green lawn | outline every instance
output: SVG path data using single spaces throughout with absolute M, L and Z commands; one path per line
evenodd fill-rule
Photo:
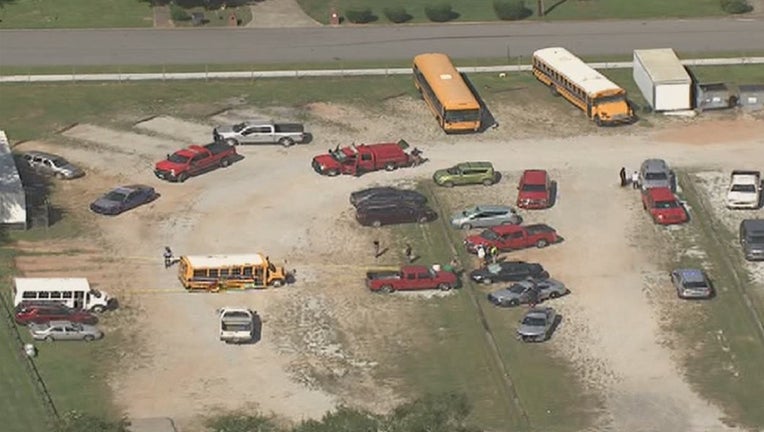
M 616 19 L 634 19 L 660 17 L 684 17 L 717 16 L 724 14 L 718 0 L 675 0 L 671 1 L 655 0 L 632 1 L 628 0 L 564 0 L 560 1 L 546 0 L 544 5 L 548 14 L 542 19 L 553 20 Z M 384 9 L 393 6 L 403 6 L 412 18 L 410 22 L 429 22 L 424 11 L 426 6 L 444 3 L 439 0 L 386 0 L 382 2 L 371 0 L 297 0 L 303 9 L 316 20 L 323 23 L 328 23 L 331 7 L 336 7 L 342 17 L 348 9 L 368 7 L 378 19 L 374 23 L 387 24 L 391 22 L 385 17 Z M 452 6 L 452 10 L 459 15 L 453 21 L 496 21 L 497 17 L 493 9 L 493 0 L 445 0 Z M 535 1 L 526 1 L 524 5 L 534 13 L 529 19 L 540 19 L 537 15 L 537 5 Z
M 0 418 L 3 422 L 2 431 L 10 432 L 46 431 L 52 418 L 46 409 L 41 396 L 36 388 L 30 373 L 21 354 L 22 350 L 14 336 L 14 329 L 10 326 L 4 309 L 0 308 Z M 10 299 L 10 292 L 7 288 L 10 284 L 11 274 L 8 270 L 12 268 L 12 250 L 2 248 L 0 252 L 0 281 L 4 289 L 1 295 L 6 299 Z
M 153 26 L 153 14 L 148 2 L 137 0 L 0 0 L 0 29 L 43 28 L 112 28 L 149 27 Z

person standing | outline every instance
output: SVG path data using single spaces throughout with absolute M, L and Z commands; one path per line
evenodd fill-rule
M 639 175 L 638 171 L 634 171 L 632 174 L 631 179 L 631 181 L 633 189 L 638 189 L 639 187 Z
M 407 242 L 404 249 L 404 253 L 408 262 L 411 263 L 413 262 L 414 258 L 411 245 Z
M 492 263 L 496 263 L 498 257 L 499 251 L 497 247 L 495 246 L 491 246 L 489 249 L 489 255 Z
M 621 187 L 625 187 L 627 184 L 626 172 L 626 168 L 625 167 L 621 167 L 619 174 L 620 180 L 620 185 Z
M 374 240 L 373 243 L 374 258 L 378 258 L 380 254 L 380 243 L 378 240 Z
M 486 263 L 486 251 L 483 245 L 479 245 L 477 248 L 477 255 L 481 263 L 482 266 Z
M 164 265 L 166 269 L 170 267 L 173 263 L 173 253 L 170 248 L 169 246 L 165 246 L 163 255 L 164 261 Z
M 530 308 L 534 307 L 538 304 L 539 298 L 539 289 L 537 283 L 533 280 L 532 283 L 531 287 L 528 292 L 528 303 Z

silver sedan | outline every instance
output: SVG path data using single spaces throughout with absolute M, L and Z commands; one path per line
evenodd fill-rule
M 563 283 L 554 279 L 550 279 L 539 280 L 529 279 L 518 282 L 506 288 L 490 293 L 487 297 L 490 302 L 497 306 L 508 307 L 516 306 L 530 302 L 532 297 L 532 290 L 535 288 L 537 292 L 536 302 L 539 303 L 550 298 L 554 299 L 564 295 L 569 292 Z
M 490 227 L 508 224 L 518 224 L 522 223 L 522 218 L 518 215 L 514 209 L 508 206 L 494 205 L 480 205 L 468 208 L 453 215 L 451 219 L 452 226 L 462 229 L 469 229 L 479 227 Z
M 95 326 L 67 321 L 52 321 L 42 324 L 29 324 L 30 335 L 36 340 L 44 340 L 50 342 L 60 340 L 77 340 L 92 341 L 103 337 L 103 333 Z

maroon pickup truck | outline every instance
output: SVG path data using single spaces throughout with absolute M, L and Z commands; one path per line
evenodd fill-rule
M 234 161 L 237 155 L 236 148 L 223 142 L 215 142 L 204 146 L 192 145 L 187 148 L 179 150 L 172 154 L 167 156 L 165 160 L 160 161 L 155 164 L 154 172 L 157 177 L 164 180 L 175 182 L 183 182 L 191 176 L 197 175 L 219 167 L 227 167 Z
M 329 150 L 326 154 L 319 155 L 313 158 L 311 165 L 314 170 L 321 175 L 334 176 L 345 174 L 358 176 L 364 173 L 383 169 L 390 171 L 403 167 L 416 166 L 424 160 L 420 157 L 421 152 L 412 150 L 412 154 L 407 153 L 404 149 L 409 144 L 402 140 L 397 143 L 363 144 Z
M 525 248 L 533 246 L 542 248 L 554 243 L 562 241 L 562 239 L 553 228 L 545 224 L 522 225 L 503 225 L 487 229 L 478 235 L 472 235 L 467 237 L 464 243 L 468 252 L 476 253 L 479 245 L 481 245 L 487 249 L 494 246 L 501 251 L 506 251 Z
M 436 270 L 435 268 L 423 266 L 404 266 L 398 271 L 371 271 L 367 272 L 366 281 L 366 285 L 372 292 L 378 292 L 391 293 L 395 291 L 438 289 L 445 291 L 449 290 L 457 286 L 457 277 L 453 272 L 441 270 Z

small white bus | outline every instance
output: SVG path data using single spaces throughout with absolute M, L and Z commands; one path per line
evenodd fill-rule
M 14 278 L 14 307 L 24 302 L 47 302 L 62 303 L 71 308 L 88 310 L 100 313 L 110 307 L 111 298 L 107 293 L 93 289 L 86 278 Z

